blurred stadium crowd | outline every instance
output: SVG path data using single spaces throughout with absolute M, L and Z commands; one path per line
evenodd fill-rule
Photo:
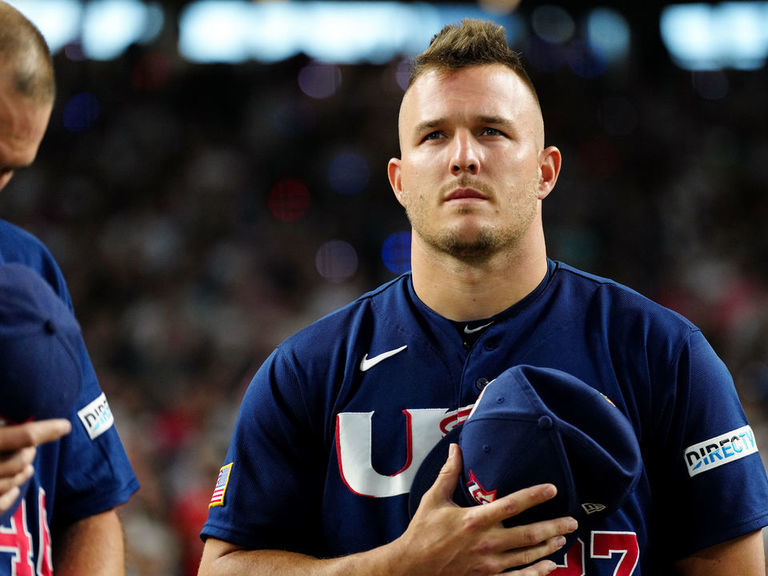
M 0 215 L 38 235 L 51 249 L 65 273 L 91 355 L 143 487 L 124 511 L 131 576 L 185 576 L 195 574 L 201 547 L 198 536 L 243 391 L 254 371 L 279 341 L 312 320 L 404 270 L 402 244 L 399 259 L 383 248 L 409 227 L 386 182 L 386 161 L 398 152 L 395 123 L 402 90 L 403 63 L 325 67 L 301 57 L 275 64 L 193 65 L 159 46 L 133 47 L 115 61 L 97 62 L 77 58 L 77 45 L 55 54 L 60 95 L 36 165 L 18 175 L 0 197 Z M 544 208 L 550 255 L 599 275 L 612 277 L 684 314 L 699 325 L 730 368 L 764 451 L 768 448 L 768 230 L 768 142 L 767 71 L 692 72 L 680 70 L 663 60 L 634 59 L 597 75 L 567 64 L 568 55 L 533 44 L 523 47 L 544 107 L 548 143 L 562 148 L 564 159 L 563 175 Z M 306 87 L 307 74 L 321 88 Z

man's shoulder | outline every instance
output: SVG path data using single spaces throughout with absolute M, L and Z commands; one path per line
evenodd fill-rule
M 345 335 L 352 335 L 370 331 L 378 324 L 390 324 L 407 322 L 410 317 L 409 274 L 404 274 L 362 295 L 345 305 L 316 320 L 287 339 L 282 346 L 292 347 L 309 345 L 313 347 L 323 346 L 331 341 L 339 342 L 345 339 Z
M 5 220 L 0 219 L 0 263 L 12 262 L 26 265 L 37 270 L 45 275 L 48 269 L 59 269 L 49 249 L 37 236 L 26 230 Z
M 555 261 L 555 274 L 560 281 L 571 284 L 590 288 L 596 290 L 602 287 L 606 287 L 630 294 L 639 294 L 638 292 L 626 285 L 616 280 L 580 269 L 560 261 Z
M 618 281 L 581 270 L 561 262 L 557 262 L 554 277 L 558 287 L 558 292 L 566 298 L 581 299 L 582 303 L 592 307 L 597 311 L 601 311 L 614 318 L 618 318 L 625 322 L 632 317 L 666 325 L 684 331 L 697 330 L 696 326 L 686 317 L 628 286 Z
M 18 261 L 25 258 L 37 257 L 42 253 L 50 258 L 50 253 L 43 243 L 36 236 L 20 227 L 0 218 L 0 258 L 4 261 Z
M 24 265 L 37 271 L 67 303 L 71 302 L 63 275 L 59 266 L 49 249 L 38 237 L 26 230 L 5 220 L 0 219 L 0 264 L 7 263 L 15 263 Z

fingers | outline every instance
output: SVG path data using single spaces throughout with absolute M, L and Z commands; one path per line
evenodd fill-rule
M 461 452 L 457 444 L 451 443 L 449 446 L 449 454 L 432 487 L 425 493 L 424 498 L 435 496 L 441 500 L 451 501 L 459 479 L 462 467 L 462 461 Z
M 570 517 L 563 517 L 555 519 L 543 521 L 525 525 L 510 527 L 505 530 L 507 541 L 506 548 L 515 548 L 538 547 L 545 545 L 550 549 L 545 555 L 555 551 L 565 544 L 565 535 L 574 532 L 578 527 L 577 521 Z
M 574 532 L 577 527 L 577 523 L 573 518 L 564 517 L 556 519 L 506 529 L 504 537 L 505 557 L 504 561 L 507 566 L 518 566 L 530 564 L 559 550 L 567 543 L 564 535 Z
M 36 445 L 53 441 L 67 435 L 71 432 L 72 426 L 70 421 L 66 419 L 50 419 L 30 423 L 32 430 L 32 437 Z
M 17 425 L 6 426 L 0 427 L 0 510 L 5 510 L 14 502 L 19 493 L 18 488 L 34 474 L 33 463 L 36 453 L 36 447 L 40 444 L 58 439 L 71 431 L 71 423 L 65 419 L 51 419 Z
M 9 509 L 15 502 L 20 493 L 20 486 L 24 484 L 34 473 L 34 469 L 32 463 L 35 457 L 36 451 L 36 447 L 29 447 L 17 451 L 0 455 L 0 514 Z
M 499 523 L 518 515 L 527 510 L 535 506 L 554 498 L 557 493 L 556 487 L 551 484 L 540 484 L 520 490 L 499 499 L 491 504 L 483 507 L 483 513 L 488 515 L 489 521 Z
M 27 468 L 31 468 L 33 462 L 36 454 L 36 447 L 28 447 L 13 452 L 9 452 L 0 454 L 0 491 L 3 487 L 3 481 L 7 481 L 16 476 L 23 473 Z M 10 486 L 5 486 L 6 491 Z M 16 485 L 15 481 L 10 484 Z
M 503 530 L 503 541 L 499 543 L 500 547 L 507 551 L 506 556 L 510 566 L 518 566 L 528 564 L 555 552 L 566 543 L 565 535 L 577 531 L 578 522 L 573 517 L 562 517 L 554 519 L 516 526 L 512 526 Z M 521 513 L 554 497 L 557 491 L 554 485 L 544 484 L 530 487 L 510 494 L 489 505 L 474 508 L 475 512 L 488 514 L 488 520 L 500 523 Z
M 8 510 L 13 505 L 20 494 L 20 489 L 18 486 L 14 486 L 12 489 L 4 493 L 0 497 L 0 513 L 3 513 Z
M 524 576 L 543 576 L 555 570 L 557 566 L 548 559 L 541 560 L 562 548 L 566 542 L 565 535 L 575 531 L 578 525 L 575 519 L 568 517 L 559 518 L 515 526 L 505 527 L 503 522 L 555 497 L 557 490 L 553 484 L 542 484 L 520 490 L 485 505 L 460 507 L 453 502 L 453 495 L 459 481 L 463 464 L 460 447 L 451 443 L 446 461 L 431 488 L 426 492 L 406 534 L 418 543 L 410 549 L 430 551 L 431 557 L 415 559 L 417 565 L 435 566 L 435 561 L 446 567 L 446 572 L 465 573 L 459 568 L 470 566 L 482 566 L 494 573 L 517 567 L 526 566 L 514 573 Z
M 27 464 L 21 471 L 14 475 L 6 477 L 0 477 L 0 512 L 6 511 L 16 500 L 20 493 L 20 487 L 34 474 L 34 469 L 31 464 Z
M 65 419 L 52 419 L 48 420 L 43 420 L 17 425 L 13 425 L 0 427 L 0 452 L 12 452 L 55 440 L 67 434 L 71 431 L 71 423 Z
M 553 572 L 557 569 L 557 565 L 553 562 L 549 560 L 545 560 L 525 568 L 525 569 L 514 571 L 517 576 L 545 576 Z
M 547 575 L 557 567 L 550 560 L 540 560 L 561 549 L 566 543 L 565 535 L 572 533 L 579 527 L 575 518 L 563 517 L 515 526 L 503 527 L 502 522 L 519 514 L 554 497 L 557 491 L 553 484 L 541 484 L 517 491 L 489 504 L 471 507 L 464 509 L 465 514 L 473 516 L 469 524 L 476 526 L 496 526 L 493 530 L 488 532 L 485 548 L 490 551 L 496 550 L 498 555 L 494 561 L 505 569 L 522 566 L 527 566 L 518 573 L 525 576 Z

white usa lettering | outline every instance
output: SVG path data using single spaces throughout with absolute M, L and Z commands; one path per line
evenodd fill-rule
M 372 419 L 374 412 L 350 412 L 337 414 L 336 441 L 340 475 L 349 489 L 359 495 L 384 498 L 408 493 L 414 477 L 419 466 L 430 451 L 442 437 L 441 424 L 446 418 L 447 409 L 408 409 L 403 411 L 406 417 L 407 453 L 403 458 L 403 466 L 397 473 L 390 475 L 381 474 L 374 469 L 372 463 Z

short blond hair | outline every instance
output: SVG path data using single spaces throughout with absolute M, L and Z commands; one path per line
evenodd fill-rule
M 40 102 L 49 103 L 55 99 L 55 80 L 51 53 L 45 39 L 37 28 L 22 14 L 9 4 L 0 0 L 0 71 L 10 74 L 11 86 L 17 93 Z
M 424 73 L 431 70 L 444 71 L 455 71 L 466 67 L 489 64 L 501 64 L 511 69 L 524 81 L 538 101 L 535 88 L 524 66 L 520 53 L 512 49 L 508 43 L 504 27 L 490 21 L 466 18 L 459 24 L 447 25 L 433 37 L 427 49 L 412 60 L 409 86 Z

